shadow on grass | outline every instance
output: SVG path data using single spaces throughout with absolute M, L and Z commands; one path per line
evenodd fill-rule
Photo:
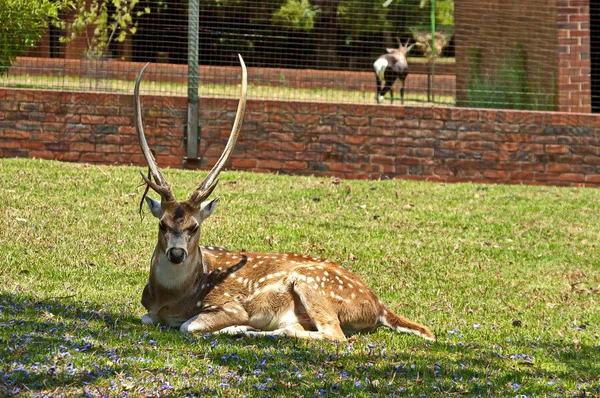
M 141 325 L 138 318 L 128 313 L 119 313 L 114 307 L 67 299 L 40 300 L 20 295 L 0 294 L 0 395 L 31 395 L 53 393 L 68 395 L 112 396 L 123 393 L 136 396 L 199 396 L 203 395 L 294 396 L 332 395 L 337 396 L 474 395 L 489 396 L 522 395 L 592 395 L 600 393 L 599 380 L 592 375 L 600 374 L 597 360 L 600 350 L 594 345 L 571 345 L 558 342 L 539 342 L 533 349 L 529 343 L 514 343 L 514 353 L 531 350 L 549 357 L 540 360 L 524 355 L 498 354 L 493 343 L 465 344 L 441 340 L 435 343 L 427 343 L 413 336 L 399 336 L 386 329 L 372 335 L 355 337 L 342 344 L 319 343 L 282 338 L 239 338 L 227 336 L 190 336 L 164 328 L 149 328 Z

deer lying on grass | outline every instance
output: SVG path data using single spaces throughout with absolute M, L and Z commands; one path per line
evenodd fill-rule
M 409 39 L 404 46 L 398 38 L 399 45 L 399 49 L 387 48 L 387 54 L 382 55 L 374 62 L 373 66 L 375 70 L 377 86 L 377 102 L 381 104 L 385 95 L 389 90 L 391 97 L 391 101 L 393 104 L 393 85 L 396 80 L 400 80 L 400 90 L 401 102 L 403 105 L 405 80 L 408 74 L 408 63 L 406 57 L 409 51 L 413 48 L 414 44 L 408 46 Z M 386 85 L 381 85 L 383 81 Z
M 345 340 L 347 334 L 372 331 L 382 324 L 397 331 L 413 333 L 431 341 L 435 337 L 429 329 L 391 312 L 364 283 L 358 276 L 330 261 L 306 255 L 236 252 L 214 247 L 199 246 L 201 225 L 216 209 L 219 199 L 206 200 L 218 184 L 217 177 L 228 159 L 239 135 L 245 108 L 247 85 L 246 67 L 240 55 L 242 69 L 242 83 L 241 96 L 231 134 L 222 155 L 209 173 L 185 202 L 178 202 L 160 170 L 148 146 L 143 130 L 139 97 L 140 81 L 145 67 L 141 71 L 135 83 L 135 121 L 139 142 L 149 167 L 148 177 L 141 173 L 146 185 L 161 196 L 160 202 L 144 196 L 152 215 L 159 219 L 158 240 L 152 257 L 149 281 L 143 290 L 142 303 L 148 312 L 142 319 L 142 323 L 154 325 L 158 323 L 180 328 L 182 332 L 208 332 L 238 334 L 253 336 L 268 335 L 284 335 L 310 339 Z

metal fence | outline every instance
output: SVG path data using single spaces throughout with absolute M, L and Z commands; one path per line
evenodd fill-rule
M 331 102 L 377 103 L 377 87 L 374 63 L 378 57 L 404 45 L 411 49 L 406 53 L 408 73 L 405 82 L 405 104 L 483 107 L 522 109 L 561 110 L 562 95 L 569 101 L 592 105 L 596 97 L 600 51 L 598 6 L 580 1 L 568 10 L 560 4 L 574 0 L 489 0 L 200 0 L 197 12 L 189 12 L 192 2 L 187 0 L 76 0 L 77 7 L 58 10 L 55 19 L 47 15 L 38 24 L 39 14 L 26 9 L 25 3 L 37 6 L 50 0 L 7 1 L 9 5 L 0 10 L 0 86 L 47 88 L 62 90 L 129 91 L 142 62 L 151 62 L 143 88 L 144 92 L 165 95 L 187 95 L 188 67 L 188 22 L 198 23 L 199 96 L 237 96 L 240 76 L 237 54 L 242 54 L 249 68 L 250 97 Z M 400 78 L 393 87 L 394 104 L 400 104 Z M 387 67 L 388 78 L 394 62 L 389 59 L 378 64 Z M 391 104 L 390 92 L 381 102 Z M 566 61 L 571 71 L 563 72 Z

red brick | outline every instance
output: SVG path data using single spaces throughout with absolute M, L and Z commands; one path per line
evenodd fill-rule
M 286 161 L 283 168 L 287 170 L 302 170 L 307 169 L 307 162 L 301 161 Z
M 585 178 L 585 182 L 587 182 L 596 184 L 600 184 L 600 175 L 586 175 Z
M 583 174 L 573 173 L 565 173 L 559 175 L 559 181 L 579 182 L 583 182 L 585 180 L 585 176 Z
M 546 170 L 547 172 L 558 173 L 565 173 L 571 171 L 571 165 L 569 164 L 549 164 L 547 165 L 546 166 Z
M 569 147 L 564 145 L 546 145 L 545 147 L 545 151 L 548 153 L 568 153 L 569 151 Z
M 486 170 L 485 172 L 484 170 L 484 175 L 486 178 L 495 179 L 507 179 L 511 176 L 509 171 L 499 170 Z
M 256 167 L 260 168 L 276 170 L 283 170 L 283 162 L 275 160 L 259 160 Z
M 252 169 L 257 167 L 257 161 L 253 159 L 238 159 L 234 158 L 231 162 L 231 166 L 234 168 L 239 169 Z
M 105 154 L 101 153 L 83 153 L 80 158 L 80 161 L 84 162 L 95 163 L 102 163 L 106 161 L 106 159 Z

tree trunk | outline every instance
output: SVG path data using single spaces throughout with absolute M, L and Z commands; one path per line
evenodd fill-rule
M 338 68 L 340 64 L 337 52 L 339 38 L 338 37 L 337 11 L 340 0 L 314 0 L 312 4 L 319 9 L 315 22 L 314 30 L 315 38 L 315 54 L 316 52 L 315 63 L 319 68 L 334 69 Z

